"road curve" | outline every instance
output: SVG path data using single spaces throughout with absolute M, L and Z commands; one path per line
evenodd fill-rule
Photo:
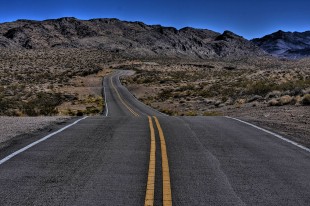
M 86 118 L 59 132 L 52 135 L 0 164 L 0 205 L 295 205 L 310 205 L 310 153 L 270 134 L 241 122 L 223 117 L 169 117 L 143 104 L 133 97 L 119 81 L 119 76 L 129 74 L 129 71 L 119 71 L 105 77 L 103 83 L 107 109 L 104 115 Z M 0 160 L 5 159 L 10 154 L 24 148 L 32 142 L 16 142 L 7 149 L 0 151 Z

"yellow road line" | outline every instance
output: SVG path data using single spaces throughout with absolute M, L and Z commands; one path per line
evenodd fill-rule
M 153 206 L 154 202 L 154 198 L 155 182 L 155 173 L 156 153 L 156 148 L 155 135 L 154 128 L 152 120 L 153 119 L 149 116 L 148 116 L 150 131 L 151 138 L 150 153 L 149 168 L 148 173 L 148 177 L 146 193 L 145 200 L 145 206 Z
M 120 100 L 127 109 L 135 116 L 139 116 L 139 114 L 137 113 L 126 104 L 122 98 L 118 91 L 115 87 L 112 80 L 112 76 L 110 79 L 111 80 L 111 84 L 113 88 L 117 94 Z
M 170 181 L 169 165 L 168 162 L 167 152 L 164 134 L 163 135 L 163 131 L 157 118 L 157 117 L 154 116 L 155 121 L 159 134 L 161 147 L 162 163 L 162 167 L 163 185 L 163 206 L 171 206 L 172 204 L 171 186 Z

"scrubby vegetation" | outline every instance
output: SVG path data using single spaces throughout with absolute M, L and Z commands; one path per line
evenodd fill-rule
M 79 91 L 72 92 L 67 88 L 79 86 L 82 90 L 83 85 L 74 80 L 85 77 L 86 80 L 90 75 L 94 75 L 98 74 L 109 65 L 117 62 L 119 58 L 113 57 L 112 55 L 99 50 L 68 49 L 36 50 L 10 50 L 4 49 L 0 51 L 0 115 L 19 116 L 58 115 L 60 111 L 58 107 L 63 104 L 70 103 L 84 105 L 81 109 L 83 114 L 93 114 L 100 113 L 103 107 L 102 103 L 101 93 L 97 92 L 94 97 L 87 99 L 89 97 L 79 95 Z M 69 107 L 67 112 L 62 114 L 77 115 L 78 112 L 74 109 L 70 112 Z
M 263 59 L 256 58 L 252 59 L 232 60 L 212 60 L 196 63 L 168 62 L 160 62 L 159 64 L 147 65 L 142 65 L 136 69 L 136 74 L 131 77 L 124 78 L 124 83 L 131 87 L 144 87 L 146 92 L 138 97 L 149 105 L 159 108 L 166 113 L 172 115 L 216 115 L 213 110 L 228 106 L 239 107 L 243 105 L 250 104 L 254 107 L 260 105 L 272 106 L 293 105 L 307 105 L 307 95 L 310 91 L 310 60 L 305 59 L 296 61 L 285 61 L 269 58 Z

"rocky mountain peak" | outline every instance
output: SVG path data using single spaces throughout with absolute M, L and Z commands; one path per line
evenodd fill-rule
M 234 39 L 242 39 L 244 38 L 230 31 L 226 31 L 228 30 L 225 31 L 215 39 L 218 40 L 222 40 L 226 41 Z
M 267 52 L 273 55 L 278 57 L 293 58 L 301 58 L 310 56 L 310 31 L 302 32 L 285 32 L 281 30 L 278 31 L 273 33 L 265 36 L 261 38 L 256 38 L 252 40 L 251 41 Z

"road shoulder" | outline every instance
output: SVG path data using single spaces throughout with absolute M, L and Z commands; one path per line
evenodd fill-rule
M 0 152 L 0 160 L 13 152 L 14 152 L 30 144 L 47 135 L 56 131 L 77 120 L 79 118 L 73 117 L 75 118 L 69 117 L 31 117 L 31 125 L 29 122 L 29 117 L 25 118 L 15 117 L 9 117 L 10 120 L 5 122 L 3 120 L 1 127 L 2 131 L 1 132 Z M 2 128 L 9 127 L 17 129 L 18 131 L 9 133 Z M 42 123 L 38 122 L 43 118 L 46 120 Z M 14 125 L 13 127 L 14 122 L 19 122 L 19 126 Z M 6 118 L 8 117 L 1 117 L 0 119 Z M 26 123 L 28 120 L 28 124 Z

